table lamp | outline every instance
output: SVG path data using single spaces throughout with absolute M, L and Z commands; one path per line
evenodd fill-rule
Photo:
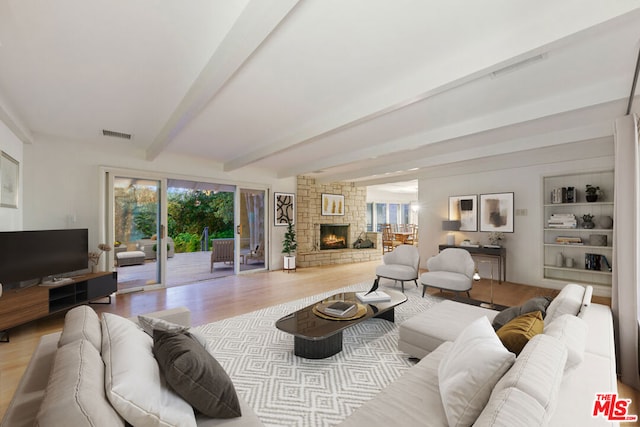
M 447 245 L 451 246 L 455 246 L 455 235 L 452 231 L 458 231 L 461 224 L 459 220 L 446 220 L 442 222 L 442 229 L 445 231 L 450 231 L 447 234 Z

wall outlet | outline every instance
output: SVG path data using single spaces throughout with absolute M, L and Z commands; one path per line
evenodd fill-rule
M 527 216 L 528 214 L 528 210 L 526 209 L 516 209 L 515 211 L 515 215 L 518 216 Z

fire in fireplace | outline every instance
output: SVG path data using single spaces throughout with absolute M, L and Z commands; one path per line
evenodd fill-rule
M 320 250 L 341 249 L 348 248 L 348 242 L 349 224 L 320 224 Z

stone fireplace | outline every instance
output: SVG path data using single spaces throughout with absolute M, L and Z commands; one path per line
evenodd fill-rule
M 317 183 L 313 177 L 297 176 L 296 211 L 296 228 L 298 240 L 298 245 L 296 253 L 296 265 L 301 268 L 325 265 L 372 261 L 381 259 L 382 253 L 382 242 L 380 233 L 366 232 L 366 187 L 360 187 L 352 183 L 337 183 L 323 184 Z M 324 193 L 344 195 L 343 215 L 322 215 L 322 197 Z M 353 247 L 358 238 L 371 240 L 374 244 L 374 248 L 362 248 L 358 249 Z M 324 237 L 326 242 L 321 242 Z
M 343 249 L 348 248 L 349 232 L 349 224 L 320 224 L 320 239 L 319 246 L 320 250 Z

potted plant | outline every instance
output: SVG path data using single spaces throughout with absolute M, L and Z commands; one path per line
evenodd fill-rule
M 591 214 L 585 214 L 582 216 L 583 222 L 582 227 L 586 229 L 591 229 L 595 227 L 595 223 L 593 221 L 594 216 Z
M 297 247 L 296 236 L 295 230 L 291 221 L 287 221 L 287 230 L 284 235 L 282 253 L 285 254 L 284 259 L 284 270 L 294 270 L 294 272 L 296 268 L 295 259 L 295 255 L 294 253 Z
M 490 245 L 496 247 L 500 247 L 501 242 L 504 238 L 504 234 L 501 232 L 490 232 L 489 237 Z
M 587 202 L 596 202 L 600 193 L 600 189 L 599 186 L 594 186 L 587 184 L 585 189 L 586 197 Z

